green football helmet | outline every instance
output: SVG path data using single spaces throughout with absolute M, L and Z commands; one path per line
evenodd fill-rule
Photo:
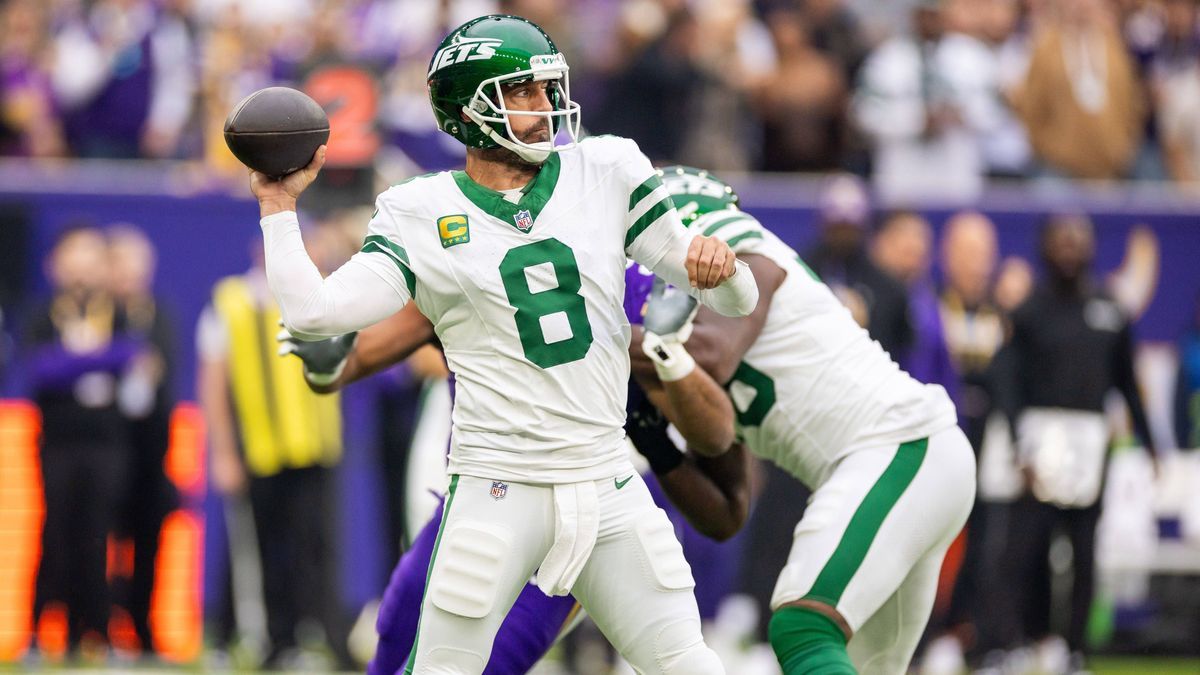
M 731 186 L 718 179 L 705 170 L 685 166 L 676 165 L 660 168 L 658 172 L 684 224 L 689 225 L 703 215 L 722 210 L 739 210 L 738 197 Z
M 540 164 L 553 152 L 571 147 L 577 143 L 580 121 L 580 106 L 570 100 L 567 63 L 549 36 L 537 25 L 523 18 L 507 15 L 490 15 L 473 19 L 453 30 L 439 45 L 430 62 L 428 73 L 428 89 L 431 103 L 439 128 L 471 148 L 507 148 L 527 161 Z M 509 111 L 505 105 L 501 86 L 529 81 L 548 81 L 547 94 L 553 110 L 543 112 Z M 517 139 L 509 123 L 511 114 L 545 117 L 550 123 L 551 141 L 529 144 Z M 566 129 L 570 141 L 556 146 L 555 140 L 561 128 Z

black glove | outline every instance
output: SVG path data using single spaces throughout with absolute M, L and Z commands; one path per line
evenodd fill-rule
M 303 341 L 296 338 L 285 328 L 281 328 L 276 340 L 281 344 L 277 353 L 281 356 L 293 353 L 303 361 L 305 378 L 312 384 L 322 386 L 331 384 L 339 378 L 345 366 L 347 358 L 356 343 L 357 331 L 343 335 L 316 341 Z
M 653 472 L 657 475 L 664 475 L 683 463 L 684 455 L 669 437 L 667 431 L 669 423 L 659 410 L 648 399 L 640 386 L 632 382 L 629 387 L 628 412 L 625 428 L 627 435 L 636 448 L 647 460 Z

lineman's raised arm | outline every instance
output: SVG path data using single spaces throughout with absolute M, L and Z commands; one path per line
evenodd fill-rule
M 692 235 L 683 224 L 661 179 L 648 160 L 630 141 L 632 159 L 623 166 L 629 178 L 631 192 L 625 244 L 627 255 L 648 268 L 674 286 L 686 289 L 704 305 L 725 316 L 745 316 L 751 313 L 757 304 L 758 290 L 749 267 L 737 259 L 731 248 L 724 242 L 713 237 Z
M 341 335 L 367 327 L 399 311 L 412 298 L 413 286 L 412 272 L 395 251 L 398 247 L 381 237 L 378 252 L 365 249 L 324 280 L 304 248 L 295 207 L 297 198 L 316 176 L 324 162 L 325 150 L 323 145 L 306 168 L 275 181 L 258 172 L 251 172 L 251 189 L 259 200 L 268 283 L 279 306 L 285 325 L 292 334 L 301 339 L 316 339 Z

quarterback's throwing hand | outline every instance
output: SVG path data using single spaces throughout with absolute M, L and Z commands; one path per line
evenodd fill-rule
M 724 241 L 714 237 L 698 235 L 691 241 L 685 263 L 690 283 L 694 288 L 705 289 L 715 288 L 734 275 L 736 257 L 733 251 Z
M 258 171 L 250 170 L 250 183 L 251 191 L 260 203 L 260 216 L 265 217 L 279 212 L 295 210 L 298 197 L 315 179 L 325 161 L 326 145 L 321 145 L 307 166 L 275 180 Z

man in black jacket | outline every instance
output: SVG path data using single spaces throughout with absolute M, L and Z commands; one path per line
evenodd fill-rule
M 1058 653 L 1059 662 L 1068 658 L 1050 624 L 1050 579 L 1048 553 L 1055 530 L 1062 529 L 1070 539 L 1073 552 L 1073 580 L 1066 640 L 1073 670 L 1082 667 L 1084 636 L 1094 590 L 1095 532 L 1100 513 L 1100 498 L 1110 438 L 1104 407 L 1105 396 L 1113 389 L 1120 391 L 1128 405 L 1135 432 L 1153 454 L 1152 440 L 1134 374 L 1132 329 L 1129 319 L 1105 290 L 1093 281 L 1094 234 L 1091 222 L 1083 215 L 1060 215 L 1049 218 L 1042 229 L 1040 245 L 1046 275 L 1027 300 L 1012 314 L 1012 337 L 998 358 L 996 397 L 1015 427 L 1019 460 L 1028 482 L 1028 493 L 1014 506 L 1011 545 L 1012 601 L 1020 603 L 1005 615 L 1020 618 L 1021 626 L 1012 637 L 1039 641 L 1043 652 Z

